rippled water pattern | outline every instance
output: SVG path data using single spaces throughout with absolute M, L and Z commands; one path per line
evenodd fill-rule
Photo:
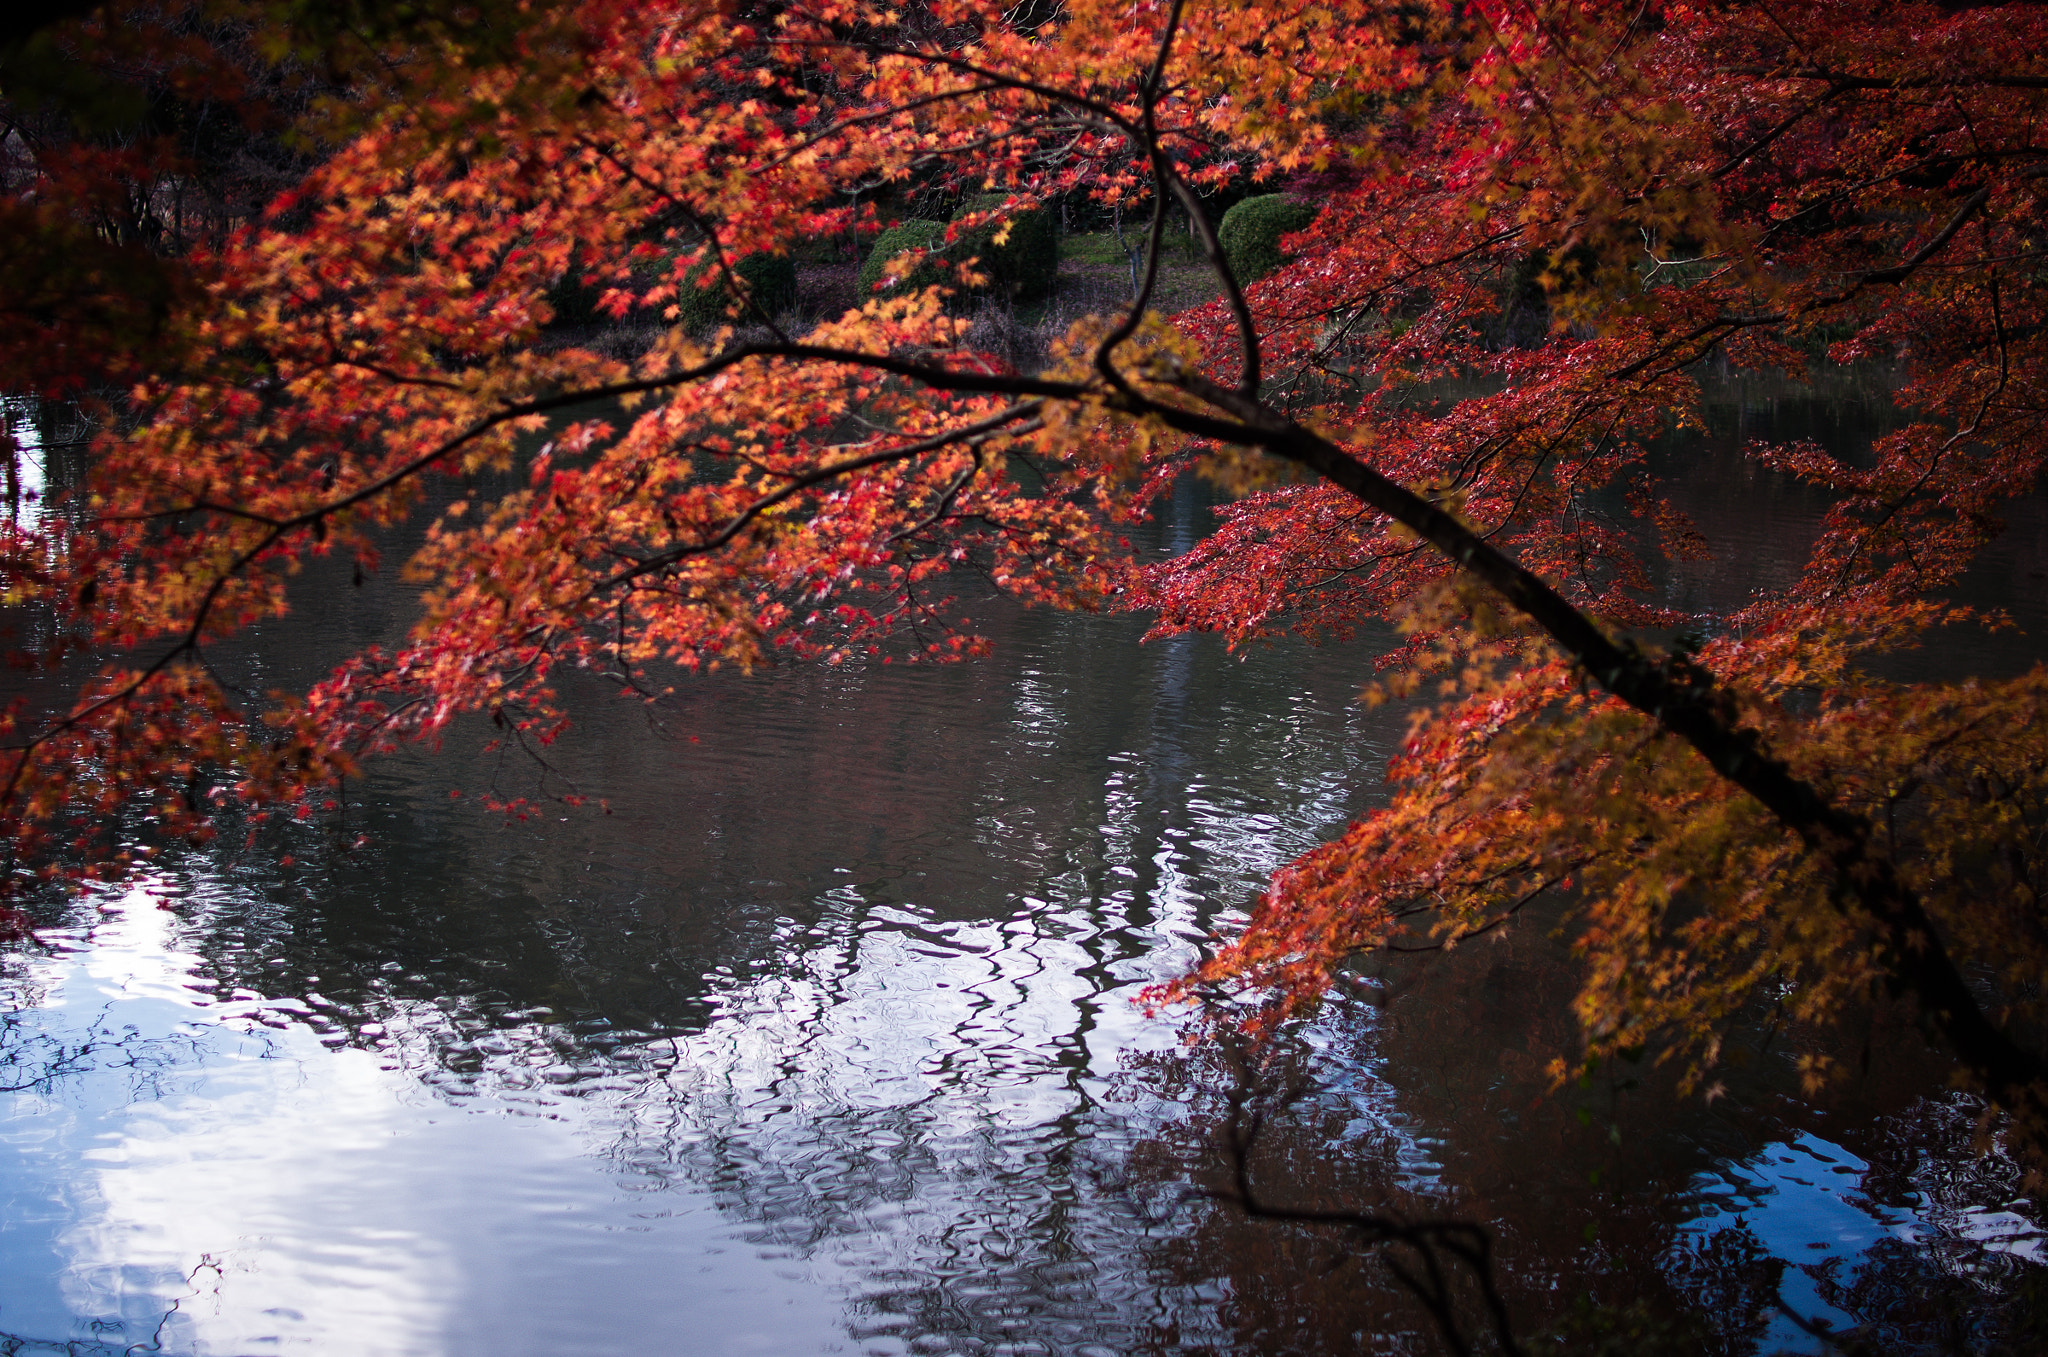
M 1370 805 L 1403 717 L 1355 704 L 1373 647 L 1226 651 L 1205 637 L 1138 646 L 1135 620 L 1051 616 L 973 603 L 998 658 L 955 668 L 802 670 L 701 680 L 658 713 L 584 693 L 585 720 L 548 769 L 462 752 L 394 764 L 347 793 L 346 815 L 181 860 L 130 890 L 89 895 L 43 933 L 44 947 L 0 957 L 0 1353 L 699 1354 L 1265 1354 L 1419 1350 L 1419 1315 L 1344 1237 L 1252 1222 L 1207 1200 L 1226 1092 L 1246 1074 L 1134 1002 L 1143 986 L 1184 969 L 1213 930 L 1233 927 L 1269 872 Z M 1887 1287 L 1966 1306 L 2042 1256 L 2006 1165 L 1968 1158 L 1967 1110 L 1941 1098 L 1938 1062 L 1901 1058 L 1835 1108 L 1801 1100 L 1789 1050 L 1761 1056 L 1712 1110 L 1632 1077 L 1552 1096 L 1542 1063 L 1570 1043 L 1568 963 L 1537 927 L 1431 966 L 1376 968 L 1261 1067 L 1283 1110 L 1256 1149 L 1258 1181 L 1289 1202 L 1448 1212 L 1493 1223 L 1510 1301 L 1538 1328 L 1591 1276 L 1613 1297 L 1732 1314 L 1719 1351 L 1800 1335 L 1768 1317 L 1779 1293 L 1829 1319 L 1914 1326 Z M 397 639 L 403 611 L 376 588 L 331 590 L 241 661 L 251 686 L 290 681 L 346 647 Z M 550 792 L 572 784 L 612 804 L 509 824 L 475 809 L 475 791 Z M 1750 567 L 1770 573 L 1812 515 L 1795 497 L 1748 519 Z M 1189 495 L 1162 526 L 1162 550 L 1185 547 L 1205 518 Z M 1731 578 L 1703 568 L 1669 582 L 1673 597 L 1723 598 Z M 2000 558 L 2015 578 L 2034 568 L 2039 532 Z M 1799 1255 L 1825 1234 L 1844 1261 L 1826 1269 Z M 1827 1155 L 1832 1176 L 1807 1180 L 1783 1162 Z
M 193 862 L 45 936 L 51 952 L 9 961 L 18 1012 L 8 1101 L 0 1331 L 45 1343 L 158 1344 L 171 1351 L 326 1350 L 343 1337 L 359 1352 L 884 1352 L 1129 1350 L 1162 1324 L 1187 1333 L 1215 1290 L 1144 1263 L 1149 1241 L 1179 1227 L 1124 1182 L 1128 1143 L 1174 1109 L 1135 1101 L 1114 1087 L 1133 1052 L 1175 1050 L 1177 1026 L 1139 1011 L 1136 990 L 1186 964 L 1224 901 L 1243 901 L 1270 870 L 1365 802 L 1384 743 L 1349 700 L 1359 656 L 1294 654 L 1242 685 L 1238 663 L 1193 641 L 1137 650 L 1129 624 L 1013 616 L 1010 667 L 792 674 L 721 685 L 659 734 L 635 712 L 585 732 L 577 774 L 602 780 L 620 811 L 512 827 L 440 804 L 445 765 L 398 772 L 356 799 L 370 845 L 337 848 L 351 827 L 309 834 L 281 869 L 274 853 Z M 1077 722 L 1074 707 L 1109 695 L 1122 722 Z M 1235 747 L 1234 786 L 1212 781 L 1217 746 Z M 1077 674 L 1064 651 L 1104 657 Z

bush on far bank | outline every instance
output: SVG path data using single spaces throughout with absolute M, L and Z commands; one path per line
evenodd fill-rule
M 1306 228 L 1318 214 L 1317 206 L 1279 193 L 1243 199 L 1224 214 L 1218 227 L 1218 240 L 1233 274 L 1241 284 L 1248 283 L 1280 267 L 1289 257 L 1282 252 L 1279 242 L 1286 234 Z

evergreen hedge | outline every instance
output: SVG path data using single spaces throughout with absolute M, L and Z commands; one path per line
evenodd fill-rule
M 950 247 L 944 245 L 947 223 L 914 219 L 901 221 L 878 237 L 860 272 L 861 296 L 871 296 L 889 260 L 910 249 L 943 250 L 942 259 L 951 264 L 978 257 L 980 270 L 990 277 L 986 293 L 1025 303 L 1040 301 L 1052 292 L 1057 276 L 1058 248 L 1055 224 L 1051 212 L 1041 206 L 1016 213 L 1008 219 L 1008 237 L 998 246 L 994 238 L 1005 223 L 999 219 L 962 232 Z M 940 264 L 929 259 L 894 287 L 892 293 L 913 290 L 946 280 Z M 1008 195 L 987 195 L 967 200 L 953 219 L 1000 207 Z
M 730 320 L 741 325 L 757 319 L 756 310 L 772 317 L 794 305 L 797 289 L 797 277 L 794 262 L 786 255 L 754 253 L 731 266 L 755 306 L 728 316 L 728 306 L 735 299 L 716 265 L 707 261 L 692 269 L 677 298 L 679 320 L 690 331 L 712 330 Z
M 896 256 L 913 249 L 936 249 L 943 245 L 946 223 L 917 219 L 906 219 L 887 229 L 879 236 L 863 264 L 859 277 L 859 295 L 863 300 L 874 295 L 874 288 L 881 282 L 886 264 Z M 890 295 L 926 287 L 941 281 L 940 268 L 928 258 L 918 266 L 909 277 L 900 280 L 890 291 Z
M 573 265 L 548 287 L 545 298 L 553 314 L 550 324 L 559 327 L 582 327 L 609 320 L 595 309 L 601 294 L 599 289 L 585 285 L 582 281 L 583 269 L 578 265 Z
M 1280 251 L 1279 242 L 1284 235 L 1307 227 L 1318 214 L 1318 207 L 1281 194 L 1268 194 L 1242 200 L 1224 214 L 1218 228 L 1218 239 L 1232 272 L 1242 285 L 1279 268 L 1289 258 Z
M 982 270 L 990 276 L 992 293 L 1015 302 L 1036 302 L 1050 295 L 1055 287 L 1058 265 L 1057 229 L 1051 212 L 1042 206 L 1019 212 L 1008 218 L 1008 237 L 1000 247 L 992 242 L 1004 223 L 1000 218 L 963 234 L 949 255 L 959 260 L 978 255 Z M 1009 195 L 993 193 L 968 200 L 955 215 L 955 221 L 971 213 L 1000 208 Z
M 761 310 L 773 317 L 795 303 L 797 282 L 795 266 L 787 256 L 758 253 L 739 261 L 732 269 Z M 680 321 L 692 331 L 713 329 L 728 320 L 727 305 L 734 298 L 713 265 L 699 264 L 675 298 Z M 612 325 L 612 318 L 596 309 L 603 290 L 583 284 L 581 268 L 571 268 L 548 289 L 547 298 L 554 312 L 554 326 Z M 670 267 L 667 263 L 635 264 L 630 280 L 622 285 L 642 292 L 652 286 Z M 751 311 L 741 311 L 735 319 L 742 324 L 752 317 Z

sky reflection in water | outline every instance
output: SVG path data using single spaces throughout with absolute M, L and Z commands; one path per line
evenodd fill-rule
M 20 982 L 42 992 L 47 1058 L 65 1063 L 38 1087 L 6 1094 L 0 1167 L 11 1194 L 0 1249 L 0 1330 L 17 1337 L 209 1354 L 272 1351 L 391 1353 L 615 1352 L 624 1335 L 654 1351 L 828 1351 L 843 1334 L 834 1297 L 790 1276 L 787 1260 L 752 1246 L 703 1194 L 677 1187 L 651 1212 L 645 1196 L 619 1189 L 596 1154 L 605 1133 L 577 1102 L 453 1106 L 425 1091 L 385 1053 L 323 1044 L 317 1008 L 249 995 L 209 996 L 204 962 L 174 945 L 175 920 L 145 888 L 103 902 L 86 937 L 54 938 L 55 955 L 29 963 Z M 687 1288 L 687 1306 L 659 1301 Z M 34 1066 L 16 1062 L 15 1083 Z
M 1232 925 L 1266 873 L 1370 805 L 1402 719 L 1355 705 L 1370 646 L 1226 654 L 1207 637 L 1137 647 L 1134 620 L 1025 616 L 988 606 L 997 659 L 948 671 L 799 671 L 691 684 L 659 729 L 614 705 L 589 718 L 559 756 L 618 812 L 507 826 L 446 795 L 505 774 L 466 756 L 394 765 L 353 793 L 346 827 L 291 829 L 292 870 L 270 849 L 196 856 L 138 892 L 90 896 L 44 952 L 0 958 L 0 1329 L 26 1352 L 481 1354 L 1315 1353 L 1403 1347 L 1416 1315 L 1341 1244 L 1239 1220 L 1188 1196 L 1211 1153 L 1218 1071 L 1182 1052 L 1177 1022 L 1140 1013 L 1136 991 L 1186 965 L 1209 930 Z M 1937 1257 L 1965 1296 L 1983 1256 L 1942 1248 L 1989 1242 L 2001 1268 L 2042 1262 L 2028 1207 L 1972 1171 L 1953 1125 L 1878 1162 L 1884 1128 L 1928 1123 L 1939 1068 L 1898 1059 L 1833 1122 L 1797 1097 L 1790 1049 L 1760 1057 L 1711 1111 L 1662 1090 L 1548 1098 L 1540 1063 L 1569 1037 L 1563 969 L 1537 930 L 1331 1003 L 1286 1055 L 1312 1088 L 1268 1141 L 1275 1191 L 1342 1206 L 1379 1198 L 1498 1221 L 1513 1300 L 1537 1323 L 1589 1269 L 1608 1268 L 1622 1290 L 1719 1295 L 1700 1258 L 1774 1256 L 1786 1300 L 1838 1324 L 1867 1317 Z M 1813 506 L 1769 494 L 1717 528 L 1741 535 L 1720 566 L 1671 580 L 1673 599 L 1726 602 L 1741 570 L 1782 568 Z M 339 646 L 392 641 L 404 624 L 375 588 L 343 592 L 266 638 L 266 652 L 314 669 Z M 2042 568 L 2037 513 L 1998 560 L 2008 581 Z M 1813 1350 L 1752 1293 L 1742 1324 Z M 1203 521 L 1192 499 L 1162 526 L 1162 546 L 1184 548 Z M 1776 406 L 1741 404 L 1746 434 Z M 252 688 L 290 677 L 252 666 Z

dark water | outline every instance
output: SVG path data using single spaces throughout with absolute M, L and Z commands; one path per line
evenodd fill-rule
M 1267 873 L 1371 805 L 1401 717 L 1355 704 L 1373 647 L 1227 652 L 1206 637 L 1138 647 L 1138 620 L 1051 615 L 977 604 L 997 657 L 949 669 L 799 669 L 697 682 L 657 715 L 594 695 L 552 773 L 613 805 L 508 824 L 475 808 L 475 791 L 534 792 L 540 771 L 465 751 L 389 764 L 332 821 L 175 863 L 147 882 L 78 899 L 33 948 L 0 958 L 0 1353 L 700 1354 L 1300 1354 L 1424 1349 L 1424 1317 L 1345 1234 L 1255 1221 L 1202 1195 L 1224 1164 L 1217 1131 L 1243 1071 L 1132 1001 L 1235 922 Z M 1928 1347 L 1985 1342 L 2048 1256 L 2007 1162 L 1969 1152 L 1972 1111 L 1902 1014 L 1826 1039 L 1877 1051 L 1868 1073 L 1817 1102 L 1799 1096 L 1793 1061 L 1813 1035 L 1750 1033 L 1717 1101 L 1679 1098 L 1654 1070 L 1619 1069 L 1553 1096 L 1541 1067 L 1572 1044 L 1570 963 L 1542 928 L 1374 975 L 1293 1036 L 1259 1077 L 1290 1095 L 1251 1152 L 1260 1189 L 1282 1203 L 1447 1214 L 1492 1224 L 1504 1293 L 1530 1333 L 1567 1320 L 1577 1300 L 1706 1326 L 1690 1338 L 1722 1351 L 1814 1346 L 1771 1303 Z M 1736 440 L 1774 431 L 1853 445 L 1882 422 L 1864 393 L 1803 394 L 1717 387 L 1714 436 L 1677 451 L 1721 560 L 1669 581 L 1687 606 L 1724 607 L 1792 570 L 1821 504 L 1741 462 Z M 403 628 L 390 595 L 328 592 L 242 662 L 256 687 Z M 2043 518 L 2028 505 L 1971 589 L 2042 634 Z M 2012 670 L 2039 652 L 2026 634 L 1955 642 L 1942 672 Z M 1190 493 L 1160 527 L 1162 550 L 1186 545 L 1207 519 Z

